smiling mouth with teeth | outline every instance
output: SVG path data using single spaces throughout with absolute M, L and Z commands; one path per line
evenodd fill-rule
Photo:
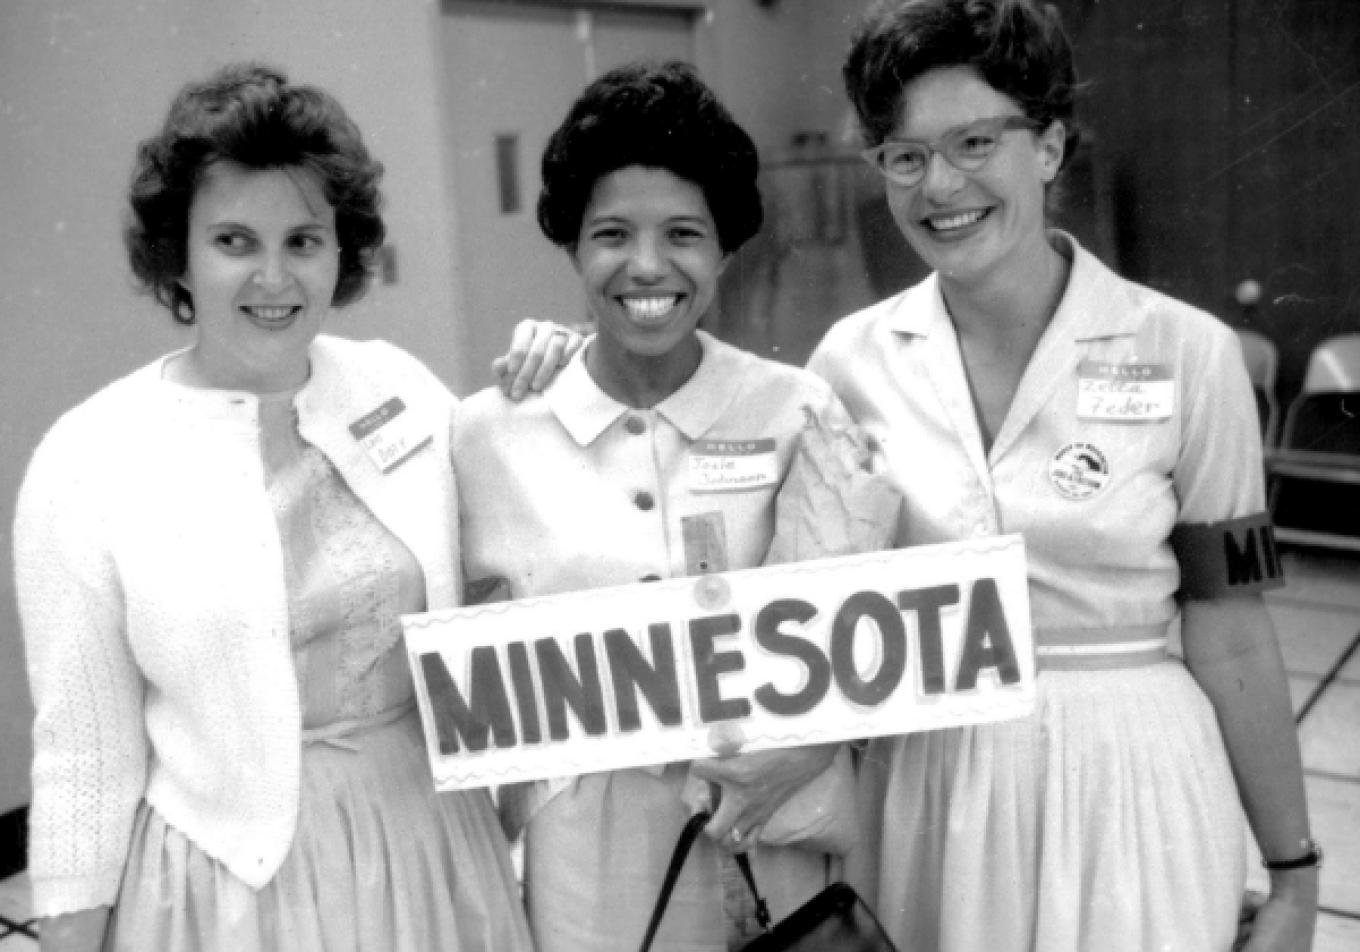
M 300 310 L 299 306 L 292 305 L 286 306 L 247 306 L 241 308 L 252 317 L 265 321 L 274 322 L 285 320 Z
M 667 295 L 663 296 L 642 298 L 623 298 L 622 302 L 630 316 L 636 319 L 645 321 L 660 318 L 674 308 L 679 300 L 679 295 Z
M 946 217 L 934 216 L 925 219 L 925 223 L 928 228 L 936 232 L 950 231 L 966 227 L 980 221 L 989 213 L 990 209 L 981 209 L 972 211 L 960 213 Z

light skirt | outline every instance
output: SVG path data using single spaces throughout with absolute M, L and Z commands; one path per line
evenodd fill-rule
M 527 952 L 531 948 L 507 847 L 486 792 L 438 794 L 433 789 L 416 716 L 412 714 L 356 738 L 357 751 L 319 743 L 303 747 L 301 811 L 292 849 L 276 876 L 258 893 L 204 853 L 144 802 L 137 817 L 129 861 L 106 947 L 128 952 L 435 952 Z
M 637 952 L 674 847 L 690 813 L 680 796 L 689 765 L 671 764 L 660 777 L 646 770 L 625 770 L 581 776 L 539 810 L 526 830 L 525 889 L 537 952 Z M 678 880 L 651 952 L 727 952 L 728 941 L 719 850 L 707 836 L 699 835 Z M 827 880 L 828 856 L 796 848 L 758 845 L 750 854 L 757 883 L 775 919 L 782 918 L 821 889 Z
M 1225 951 L 1231 947 L 1246 878 L 1245 822 L 1212 708 L 1181 662 L 1171 660 L 1142 667 L 1107 671 L 1048 671 L 1039 675 L 1036 712 L 1027 720 L 880 739 L 870 746 L 860 774 L 861 807 L 870 846 L 851 858 L 852 879 L 864 893 L 903 952 L 1158 952 L 1162 950 Z

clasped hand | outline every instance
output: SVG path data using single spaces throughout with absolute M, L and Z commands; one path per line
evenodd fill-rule
M 714 814 L 704 832 L 730 852 L 745 852 L 755 844 L 761 830 L 778 808 L 803 786 L 824 771 L 832 763 L 837 744 L 825 744 L 793 748 L 737 753 L 692 762 L 682 797 L 691 810 L 707 810 Z

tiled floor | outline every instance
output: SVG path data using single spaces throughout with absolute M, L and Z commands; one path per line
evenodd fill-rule
M 1285 590 L 1267 597 L 1288 666 L 1303 751 L 1312 822 L 1315 834 L 1327 850 L 1322 878 L 1322 906 L 1314 952 L 1352 952 L 1360 947 L 1360 557 L 1339 557 L 1312 551 L 1291 551 L 1285 555 L 1289 584 Z M 28 881 L 24 873 L 0 883 L 0 952 L 37 951 L 36 924 L 32 921 Z M 1256 874 L 1257 886 L 1264 876 Z
M 1327 555 L 1316 551 L 1297 551 L 1286 554 L 1287 588 L 1268 597 L 1291 679 L 1303 755 L 1312 826 L 1316 836 L 1327 850 L 1321 882 L 1321 912 L 1315 951 L 1326 952 L 1360 949 L 1360 557 Z

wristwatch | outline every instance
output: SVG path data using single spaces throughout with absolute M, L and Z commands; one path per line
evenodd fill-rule
M 1273 861 L 1263 859 L 1262 864 L 1268 871 L 1285 871 L 1298 869 L 1320 867 L 1323 859 L 1323 851 L 1320 845 L 1311 838 L 1305 841 L 1307 848 L 1306 852 L 1296 858 Z

